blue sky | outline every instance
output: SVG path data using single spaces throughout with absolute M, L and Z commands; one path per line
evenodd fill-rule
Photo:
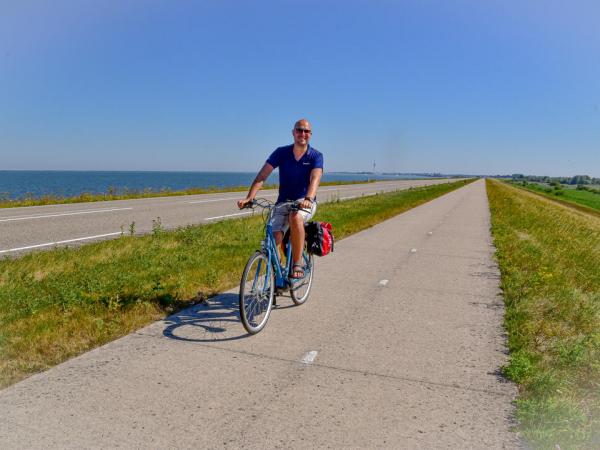
M 376 171 L 467 173 L 589 174 L 600 178 L 600 5 L 597 1 L 512 0 L 500 1 L 386 1 L 241 1 L 24 0 L 4 3 L 0 17 L 0 169 L 194 170 L 256 171 L 274 148 L 291 142 L 292 123 L 299 117 L 310 118 L 314 131 L 312 144 L 324 153 L 326 171 L 368 171 L 376 161 Z

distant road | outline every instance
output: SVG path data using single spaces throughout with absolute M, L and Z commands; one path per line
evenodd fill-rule
M 181 226 L 204 223 L 251 214 L 251 211 L 239 211 L 234 203 L 245 196 L 245 192 L 228 192 L 222 193 L 83 203 L 0 209 L 0 256 L 9 255 L 67 245 L 77 245 L 97 240 L 116 238 L 123 232 L 128 233 L 132 223 L 135 223 L 135 233 L 149 233 L 152 229 L 153 221 L 159 217 L 163 228 L 173 229 Z M 457 181 L 446 179 L 442 180 L 409 180 L 387 181 L 356 185 L 328 186 L 321 187 L 318 192 L 318 199 L 320 203 L 339 198 L 343 200 L 366 195 L 408 188 Z M 259 196 L 274 200 L 278 193 L 274 190 L 260 191 Z

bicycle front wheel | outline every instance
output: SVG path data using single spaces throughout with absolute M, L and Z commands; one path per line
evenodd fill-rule
M 268 259 L 264 253 L 257 251 L 248 261 L 246 265 L 241 279 L 239 297 L 240 318 L 245 329 L 251 334 L 255 334 L 261 331 L 265 326 L 268 320 L 273 304 L 274 294 L 274 275 Z
M 314 256 L 310 254 L 304 248 L 303 253 L 303 263 L 305 267 L 305 276 L 301 279 L 293 284 L 290 290 L 291 298 L 296 305 L 300 305 L 306 302 L 309 296 L 314 274 Z

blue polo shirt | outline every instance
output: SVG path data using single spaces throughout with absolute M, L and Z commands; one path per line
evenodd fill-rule
M 281 202 L 303 198 L 307 195 L 308 188 L 310 181 L 310 174 L 313 169 L 318 168 L 323 169 L 323 155 L 318 151 L 309 145 L 306 152 L 297 162 L 293 153 L 293 144 L 277 148 L 269 157 L 266 162 L 275 168 L 279 168 L 279 194 L 277 202 Z

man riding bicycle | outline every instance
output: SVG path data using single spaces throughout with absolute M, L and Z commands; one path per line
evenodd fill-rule
M 300 209 L 292 212 L 289 204 L 275 205 L 276 210 L 273 216 L 272 225 L 276 243 L 279 247 L 283 239 L 284 234 L 289 228 L 292 247 L 293 269 L 292 278 L 302 278 L 304 274 L 304 266 L 302 262 L 302 252 L 305 238 L 304 223 L 312 218 L 317 208 L 316 194 L 323 172 L 323 155 L 308 144 L 312 133 L 311 124 L 305 119 L 300 119 L 295 124 L 292 132 L 294 139 L 294 144 L 277 148 L 269 157 L 254 180 L 245 199 L 237 201 L 238 208 L 242 208 L 253 201 L 264 182 L 275 168 L 279 167 L 279 193 L 276 204 L 295 200 L 299 202 Z

